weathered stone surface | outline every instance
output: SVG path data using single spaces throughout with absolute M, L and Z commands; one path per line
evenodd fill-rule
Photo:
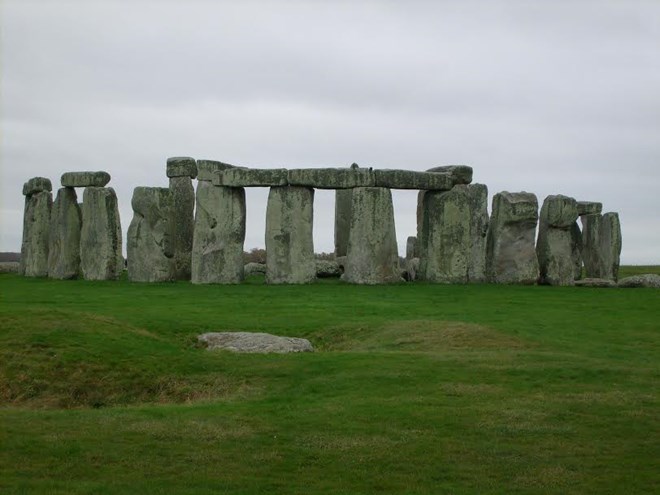
M 211 182 L 214 178 L 217 173 L 227 169 L 236 168 L 232 165 L 221 162 L 212 160 L 196 160 L 197 170 L 197 181 L 206 181 Z
M 133 218 L 128 230 L 127 241 L 128 279 L 135 282 L 164 282 L 174 280 L 175 276 L 173 226 L 173 199 L 170 190 L 166 188 L 148 187 L 135 187 L 131 203 L 134 213 Z
M 302 169 L 292 169 L 288 171 L 288 181 L 289 185 L 293 185 L 318 188 L 321 189 L 340 189 L 360 187 L 369 187 L 375 185 L 375 176 L 372 168 L 360 168 L 352 167 L 350 168 L 324 168 Z
M 166 169 L 166 174 L 168 178 L 181 177 L 187 177 L 193 179 L 197 177 L 197 164 L 194 158 L 188 157 L 171 157 L 167 158 Z
M 654 274 L 641 274 L 623 278 L 618 282 L 617 286 L 623 288 L 660 288 L 660 275 Z
M 414 281 L 418 279 L 418 275 L 420 263 L 420 259 L 415 257 L 416 258 L 405 259 L 403 265 L 401 272 L 401 276 L 404 280 L 409 281 Z
M 580 216 L 583 225 L 582 238 L 582 254 L 586 276 L 592 278 L 600 278 L 617 280 L 622 242 L 619 218 L 617 213 L 610 212 L 603 215 L 597 214 Z
M 375 183 L 375 187 L 386 187 L 392 189 L 409 189 L 432 190 L 448 190 L 452 188 L 454 184 L 453 176 L 449 173 L 443 173 L 423 172 L 407 170 L 391 170 L 383 169 L 374 171 Z
M 84 171 L 80 172 L 66 172 L 61 177 L 61 185 L 64 187 L 103 187 L 107 185 L 111 179 L 110 174 L 104 171 Z
M 482 184 L 470 184 L 467 188 L 470 213 L 470 244 L 468 264 L 468 282 L 475 283 L 482 283 L 486 281 L 486 240 L 489 222 L 489 218 L 487 209 L 488 203 L 488 190 L 486 185 Z
M 172 214 L 173 219 L 172 226 L 172 238 L 174 254 L 174 278 L 177 280 L 190 280 L 191 276 L 191 269 L 192 251 L 194 231 L 194 217 L 195 195 L 192 180 L 189 176 L 179 176 L 169 178 L 169 189 L 171 193 L 173 203 Z
M 570 229 L 571 235 L 571 244 L 573 248 L 572 253 L 572 257 L 574 273 L 574 280 L 578 280 L 582 278 L 582 268 L 583 264 L 582 257 L 582 233 L 579 226 L 577 222 L 574 222 Z
M 617 287 L 617 285 L 614 281 L 605 279 L 595 278 L 585 278 L 580 280 L 576 280 L 574 284 L 579 287 L 609 288 Z
M 341 267 L 337 261 L 327 260 L 316 260 L 315 264 L 316 270 L 316 278 L 337 278 L 341 276 L 343 272 Z
M 288 182 L 288 173 L 286 169 L 261 169 L 237 167 L 226 169 L 218 172 L 214 175 L 213 184 L 217 186 L 240 187 L 258 187 L 285 186 Z
M 49 278 L 62 279 L 74 279 L 80 276 L 80 241 L 82 222 L 82 213 L 77 201 L 75 189 L 68 187 L 60 188 L 52 207 L 49 240 L 48 272 Z
M 446 192 L 428 191 L 423 195 L 423 219 L 422 236 L 419 240 L 420 250 L 420 256 L 419 279 L 442 283 L 466 283 L 468 279 L 468 268 L 470 256 L 470 227 L 471 217 L 470 204 L 467 185 L 459 185 Z
M 430 172 L 441 173 L 445 173 L 450 174 L 453 184 L 471 184 L 473 176 L 473 171 L 472 167 L 465 165 L 448 165 L 446 166 L 440 166 L 431 168 L 426 171 Z
M 18 272 L 28 277 L 45 277 L 48 273 L 48 259 L 50 220 L 52 205 L 52 193 L 48 190 L 42 190 L 38 192 L 32 192 L 26 196 L 25 203 L 23 232 L 20 267 Z M 37 189 L 34 184 L 28 189 L 32 191 Z
M 113 280 L 119 278 L 124 268 L 124 260 L 122 254 L 122 237 L 119 213 L 116 194 L 113 188 L 97 187 L 86 187 L 83 194 L 82 217 L 82 225 L 80 241 L 81 265 L 81 270 L 84 280 Z
M 311 344 L 307 339 L 291 337 L 285 337 L 277 336 L 265 333 L 249 332 L 210 332 L 198 336 L 198 341 L 206 345 L 208 350 L 226 350 L 239 353 L 282 353 L 313 352 L 314 350 Z
M 417 248 L 418 241 L 416 236 L 408 236 L 406 244 L 406 259 L 416 258 L 418 249 Z
M 245 277 L 257 274 L 265 275 L 266 271 L 266 263 L 259 263 L 251 262 L 244 265 L 244 273 Z
M 502 192 L 495 195 L 492 202 L 492 209 L 487 239 L 486 273 L 488 281 L 493 283 L 512 284 L 536 284 L 539 274 L 538 260 L 535 249 L 535 234 L 538 217 L 538 202 L 535 194 L 524 192 L 514 193 Z
M 219 283 L 228 284 L 241 282 L 244 277 L 243 250 L 246 222 L 245 189 L 214 186 L 209 181 L 200 181 L 197 188 L 195 222 L 192 257 L 191 279 L 194 284 Z
M 40 192 L 45 191 L 52 192 L 52 185 L 50 179 L 42 177 L 34 177 L 25 182 L 23 186 L 23 195 L 28 196 Z
M 391 191 L 385 188 L 367 187 L 358 187 L 353 190 L 352 201 L 352 211 L 349 240 L 344 274 L 342 278 L 348 282 L 359 284 L 371 284 L 392 283 L 401 281 L 398 264 L 398 255 Z
M 20 273 L 20 262 L 14 261 L 9 261 L 5 262 L 0 262 L 0 273 Z
M 312 188 L 292 186 L 271 187 L 269 194 L 266 218 L 266 282 L 270 284 L 300 284 L 312 282 L 316 275 L 313 242 L 313 206 L 314 192 Z
M 550 285 L 565 286 L 574 284 L 576 267 L 574 256 L 576 248 L 574 244 L 574 236 L 572 229 L 578 216 L 576 199 L 561 195 L 550 195 L 544 199 L 539 218 L 539 230 L 536 248 L 539 266 L 540 278 L 540 283 Z
M 334 235 L 335 257 L 345 257 L 347 253 L 349 235 L 350 233 L 350 225 L 352 202 L 352 189 L 337 189 L 335 192 L 335 212 Z
M 577 204 L 578 215 L 600 214 L 602 211 L 602 203 L 598 202 L 578 201 Z

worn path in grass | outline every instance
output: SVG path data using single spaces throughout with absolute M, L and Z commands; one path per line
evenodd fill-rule
M 144 284 L 35 280 L 2 274 L 0 281 L 0 482 L 1 492 L 98 493 L 577 493 L 651 493 L 657 486 L 660 469 L 659 374 L 660 291 L 576 288 L 410 285 L 358 288 L 333 282 L 301 287 L 268 287 L 255 278 L 247 285 L 198 287 L 187 284 Z M 253 330 L 310 338 L 320 352 L 302 355 L 268 356 L 209 353 L 195 345 L 195 335 L 211 330 Z

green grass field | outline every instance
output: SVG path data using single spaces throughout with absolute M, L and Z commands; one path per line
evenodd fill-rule
M 365 287 L 327 281 L 308 286 L 267 286 L 257 277 L 240 286 L 36 280 L 0 274 L 0 493 L 240 493 L 369 494 L 373 493 L 580 494 L 657 493 L 660 486 L 660 290 L 485 286 L 406 285 Z M 237 355 L 225 352 L 209 352 L 195 344 L 197 334 L 216 330 L 249 330 L 309 338 L 319 352 L 295 355 Z M 636 267 L 622 269 L 622 276 L 635 273 Z

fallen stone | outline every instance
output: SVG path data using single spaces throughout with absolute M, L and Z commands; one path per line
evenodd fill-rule
M 213 184 L 217 186 L 238 187 L 259 187 L 284 186 L 288 184 L 287 173 L 287 169 L 260 169 L 236 167 L 223 170 L 216 173 L 213 180 Z
M 208 350 L 226 350 L 238 353 L 284 353 L 313 352 L 314 350 L 309 340 L 301 338 L 277 336 L 265 333 L 249 332 L 210 332 L 198 336 L 198 341 L 206 345 Z
M 259 263 L 251 262 L 244 265 L 244 273 L 245 277 L 258 274 L 265 275 L 266 271 L 266 263 Z
M 581 287 L 607 288 L 612 288 L 618 286 L 614 281 L 606 279 L 594 278 L 583 278 L 585 279 L 576 280 L 574 286 Z
M 196 160 L 197 170 L 197 180 L 211 182 L 214 178 L 217 173 L 227 169 L 236 168 L 232 165 L 228 164 L 222 162 L 210 160 Z
M 449 165 L 445 166 L 440 166 L 432 168 L 427 170 L 427 172 L 446 173 L 450 175 L 452 180 L 453 184 L 471 184 L 473 177 L 473 171 L 472 167 L 465 165 Z
M 82 213 L 77 201 L 77 195 L 74 188 L 64 187 L 59 189 L 51 211 L 51 216 L 49 240 L 48 269 L 49 278 L 60 279 L 74 279 L 80 276 L 80 242 L 82 223 Z
M 401 277 L 406 281 L 410 282 L 414 281 L 418 279 L 418 275 L 420 263 L 420 259 L 417 258 L 404 259 L 403 266 L 401 272 Z
M 48 275 L 49 238 L 50 228 L 50 219 L 52 207 L 52 194 L 48 189 L 35 192 L 38 188 L 34 184 L 28 188 L 31 192 L 25 199 L 23 232 L 19 273 L 28 277 L 44 277 Z
M 7 262 L 0 262 L 0 274 L 3 273 L 20 273 L 20 262 L 14 261 L 9 261 Z
M 350 231 L 345 268 L 342 278 L 348 282 L 358 284 L 372 284 L 395 283 L 401 281 L 399 268 L 395 226 L 391 192 L 388 188 L 366 187 L 358 187 L 353 190 L 352 201 Z
M 471 218 L 470 205 L 467 186 L 459 185 L 446 192 L 434 191 L 427 191 L 423 197 L 423 221 L 422 236 L 419 240 L 420 246 L 420 255 L 419 278 L 428 281 L 442 283 L 466 283 L 468 279 L 468 268 L 470 253 L 470 224 Z
M 35 177 L 30 179 L 24 183 L 22 192 L 24 196 L 29 196 L 33 194 L 45 191 L 52 192 L 52 185 L 50 179 L 42 177 Z
M 468 282 L 473 283 L 482 283 L 486 281 L 486 241 L 489 222 L 489 218 L 487 209 L 488 203 L 488 190 L 486 185 L 482 184 L 470 184 L 467 188 L 470 213 L 470 245 L 468 263 Z
M 617 286 L 621 288 L 660 288 L 660 275 L 654 274 L 641 274 L 623 278 L 618 282 Z
M 576 199 L 561 195 L 551 195 L 546 197 L 542 206 L 539 218 L 539 231 L 536 246 L 540 276 L 540 283 L 549 285 L 566 286 L 574 284 L 576 270 L 574 256 L 575 252 L 574 237 L 572 229 L 578 217 Z
M 312 188 L 293 186 L 279 186 L 270 188 L 267 206 L 266 221 L 266 283 L 273 284 L 302 284 L 312 282 L 316 276 L 316 269 L 313 244 L 313 208 L 314 192 Z
M 408 236 L 406 244 L 406 259 L 417 258 L 417 250 L 418 252 L 417 245 L 417 236 Z
M 172 225 L 172 239 L 174 254 L 174 278 L 177 280 L 191 280 L 192 251 L 194 232 L 194 219 L 195 193 L 190 176 L 179 176 L 169 178 L 169 188 L 172 198 L 173 204 L 171 214 L 173 218 Z
M 216 186 L 207 181 L 198 182 L 196 198 L 196 207 L 191 269 L 191 279 L 193 284 L 204 284 L 213 283 L 230 284 L 239 283 L 244 279 L 243 249 L 245 236 L 246 220 L 245 189 Z
M 375 176 L 372 168 L 324 168 L 302 169 L 292 169 L 288 171 L 288 181 L 289 185 L 293 185 L 323 189 L 340 189 L 360 187 L 373 187 L 375 184 Z
M 188 157 L 171 157 L 167 158 L 166 167 L 166 174 L 168 178 L 181 177 L 188 177 L 192 179 L 197 178 L 197 164 L 194 158 Z
M 315 264 L 316 268 L 316 278 L 339 278 L 343 272 L 341 267 L 337 261 L 327 260 L 316 260 Z
M 454 184 L 452 175 L 448 173 L 441 173 L 423 172 L 407 170 L 374 170 L 375 187 L 384 187 L 392 189 L 408 189 L 431 190 L 448 190 L 452 188 Z
M 128 279 L 134 282 L 166 282 L 175 279 L 174 260 L 173 217 L 172 213 L 173 205 L 173 199 L 170 190 L 166 188 L 150 187 L 136 187 L 133 192 L 132 205 L 134 215 L 127 234 L 127 253 Z
M 102 171 L 83 171 L 81 172 L 66 172 L 61 177 L 61 185 L 64 187 L 103 187 L 107 185 L 111 179 L 111 177 L 109 173 Z
M 503 284 L 535 284 L 539 276 L 539 269 L 537 256 L 535 248 L 535 237 L 538 218 L 538 202 L 535 194 L 524 192 L 515 193 L 505 192 L 500 192 L 493 197 L 492 210 L 487 238 L 486 275 L 489 282 Z
M 348 240 L 350 232 L 350 225 L 352 201 L 352 189 L 337 189 L 335 192 L 335 214 L 334 233 L 335 257 L 345 257 L 347 252 L 348 244 Z
M 598 202 L 578 201 L 577 204 L 578 215 L 600 214 L 602 211 L 602 203 Z
M 122 237 L 119 213 L 116 194 L 113 188 L 97 187 L 86 187 L 83 194 L 81 235 L 80 239 L 81 269 L 84 280 L 115 280 L 119 278 L 124 268 L 124 260 L 122 254 Z

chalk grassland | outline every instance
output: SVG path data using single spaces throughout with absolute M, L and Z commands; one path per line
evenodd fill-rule
M 349 286 L 333 281 L 301 287 L 267 286 L 257 277 L 240 286 L 35 280 L 4 273 L 0 278 L 0 493 L 322 493 L 327 494 L 414 493 L 522 493 L 577 494 L 654 493 L 660 484 L 660 290 L 647 289 L 600 289 L 500 286 L 451 286 L 416 284 L 373 287 Z M 195 335 L 211 330 L 253 330 L 309 338 L 320 352 L 297 355 L 238 355 L 208 352 L 196 345 Z

